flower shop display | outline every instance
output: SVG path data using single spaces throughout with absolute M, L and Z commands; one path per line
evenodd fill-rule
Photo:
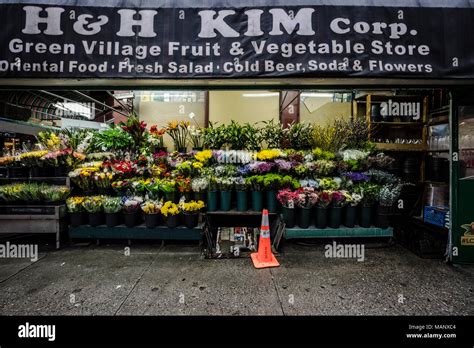
M 90 226 L 95 227 L 103 224 L 104 219 L 103 208 L 104 196 L 98 195 L 96 196 L 90 196 L 85 198 L 82 204 L 85 210 L 88 214 L 88 222 Z
M 122 197 L 122 211 L 124 215 L 125 225 L 128 227 L 134 227 L 139 222 L 140 216 L 140 212 L 141 204 L 143 203 L 143 199 L 140 197 L 135 196 L 131 197 Z
M 119 225 L 121 222 L 121 215 L 120 213 L 122 209 L 122 201 L 120 197 L 105 197 L 103 203 L 103 208 L 105 215 L 105 220 L 107 227 L 113 227 Z
M 175 203 L 171 201 L 165 201 L 161 209 L 162 214 L 165 219 L 166 225 L 170 228 L 174 228 L 178 226 L 179 224 L 179 220 L 180 210 L 178 204 Z
M 5 202 L 9 204 L 15 204 L 19 203 L 24 204 L 36 204 L 40 203 L 57 204 L 64 202 L 70 194 L 70 190 L 67 186 L 54 185 L 50 185 L 42 183 L 33 183 L 25 183 L 9 184 L 0 186 L 0 202 Z
M 160 221 L 160 215 L 161 209 L 163 205 L 160 201 L 149 200 L 145 200 L 141 205 L 141 209 L 144 214 L 145 220 L 145 224 L 147 228 L 153 228 L 159 225 Z
M 0 158 L 0 165 L 9 168 L 23 168 L 32 174 L 39 174 L 36 168 L 59 168 L 63 171 L 69 169 L 73 197 L 68 198 L 70 192 L 64 189 L 33 186 L 14 187 L 5 185 L 0 187 L 0 201 L 13 202 L 66 201 L 73 227 L 81 223 L 80 215 L 87 212 L 90 219 L 92 214 L 105 213 L 107 226 L 116 226 L 122 212 L 128 226 L 136 226 L 142 212 L 147 227 L 158 226 L 157 216 L 165 216 L 168 227 L 179 225 L 178 218 L 182 213 L 186 226 L 195 226 L 194 206 L 202 201 L 207 211 L 261 211 L 264 207 L 272 213 L 281 212 L 287 228 L 297 226 L 307 228 L 314 223 L 316 228 L 338 228 L 341 224 L 350 228 L 359 225 L 369 227 L 374 221 L 381 228 L 388 226 L 386 217 L 393 212 L 387 207 L 398 197 L 396 188 L 401 182 L 397 176 L 387 171 L 394 161 L 391 157 L 376 151 L 364 136 L 367 127 L 357 121 L 339 120 L 328 126 L 317 126 L 310 124 L 292 124 L 287 128 L 274 121 L 259 122 L 255 124 L 240 124 L 234 121 L 229 124 L 211 124 L 207 129 L 189 125 L 189 121 L 170 121 L 165 129 L 154 126 L 148 128 L 133 114 L 125 123 L 100 131 L 77 131 L 69 130 L 55 134 L 43 134 L 35 150 Z M 163 141 L 166 136 L 171 136 L 176 152 L 166 152 Z M 193 151 L 187 152 L 188 145 L 193 147 Z
M 183 213 L 184 217 L 184 224 L 188 229 L 195 228 L 198 224 L 199 216 L 199 212 L 203 209 L 205 205 L 203 201 L 195 201 L 194 200 L 187 202 L 183 202 L 181 205 L 181 209 Z

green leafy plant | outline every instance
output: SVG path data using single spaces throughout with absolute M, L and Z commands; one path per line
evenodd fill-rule
M 133 148 L 134 142 L 132 136 L 121 128 L 117 127 L 113 127 L 108 129 L 94 133 L 89 147 L 91 152 L 125 151 L 129 150 Z
M 273 118 L 272 120 L 262 121 L 263 125 L 261 129 L 261 133 L 262 139 L 266 142 L 267 148 L 281 148 L 284 137 L 284 131 L 282 126 L 279 122 L 275 122 Z
M 380 206 L 389 207 L 393 206 L 399 197 L 401 193 L 402 187 L 403 186 L 398 184 L 396 185 L 385 185 L 381 187 L 378 193 L 378 201 Z
M 297 150 L 306 150 L 312 148 L 313 138 L 313 125 L 302 122 L 303 123 L 298 123 L 292 122 L 287 128 L 283 130 L 284 134 L 284 142 L 286 148 L 291 148 Z

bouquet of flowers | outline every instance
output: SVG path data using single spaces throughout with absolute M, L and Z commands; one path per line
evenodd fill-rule
M 180 193 L 191 192 L 191 179 L 189 178 L 185 178 L 181 177 L 176 179 L 176 185 Z
M 197 152 L 194 156 L 194 158 L 198 161 L 204 164 L 208 162 L 213 156 L 213 152 L 210 150 L 204 150 Z
M 234 185 L 234 179 L 230 177 L 218 177 L 216 180 L 218 188 L 221 191 L 230 191 L 233 189 Z
M 334 159 L 335 158 L 335 154 L 334 153 L 329 151 L 323 150 L 320 148 L 318 147 L 312 150 L 312 152 L 313 158 L 317 160 L 327 160 L 329 161 Z
M 283 207 L 291 209 L 294 209 L 296 201 L 299 199 L 299 195 L 297 191 L 292 191 L 289 189 L 283 189 L 278 192 L 277 196 L 277 200 L 281 203 Z
M 355 192 L 359 193 L 362 197 L 361 202 L 362 205 L 367 207 L 372 205 L 376 202 L 379 197 L 380 186 L 377 184 L 366 182 L 358 184 L 354 188 L 354 192 Z
M 340 181 L 332 178 L 323 178 L 319 180 L 319 188 L 323 190 L 335 190 L 339 189 L 340 185 Z
M 132 185 L 132 181 L 128 180 L 119 180 L 111 183 L 111 188 L 112 186 L 113 190 L 119 194 L 130 194 L 133 188 Z
M 245 178 L 246 181 L 253 191 L 261 191 L 264 189 L 263 176 L 259 175 L 255 175 L 253 176 L 252 176 Z
M 70 197 L 66 200 L 66 204 L 68 211 L 68 212 L 72 213 L 83 212 L 84 210 L 83 206 L 82 205 L 85 199 L 85 197 L 77 196 L 73 196 L 75 197 Z
M 168 123 L 166 131 L 170 136 L 173 140 L 174 144 L 176 150 L 186 148 L 189 132 L 188 128 L 190 124 L 189 121 L 172 121 Z
M 143 203 L 143 199 L 142 198 L 137 196 L 132 196 L 134 197 L 123 197 L 122 200 L 122 210 L 123 212 L 128 214 L 137 212 L 140 208 L 142 203 Z
M 137 165 L 133 163 L 134 162 L 127 160 L 123 160 L 125 161 L 116 161 L 112 163 L 112 168 L 115 174 L 123 178 L 129 178 L 136 174 L 137 166 Z
M 165 193 L 169 192 L 173 192 L 176 191 L 176 181 L 171 179 L 165 179 L 161 181 L 161 191 Z
M 170 201 L 168 201 L 164 203 L 161 209 L 161 211 L 162 215 L 166 217 L 171 216 L 178 215 L 180 212 L 178 205 Z
M 188 126 L 189 136 L 192 145 L 194 149 L 202 149 L 204 141 L 203 135 L 203 131 L 200 127 L 192 125 Z
M 314 189 L 313 188 L 305 187 L 306 188 L 301 188 L 296 191 L 297 195 L 296 204 L 298 207 L 305 208 L 312 208 L 318 201 L 318 195 Z
M 245 179 L 246 178 L 239 176 L 241 177 L 236 177 L 234 180 L 234 184 L 236 191 L 247 191 L 249 187 L 249 185 Z
M 395 203 L 399 197 L 401 193 L 402 185 L 385 185 L 381 187 L 378 196 L 378 201 L 380 206 L 388 207 L 392 207 Z
M 330 194 L 331 197 L 330 197 L 332 205 L 335 207 L 343 207 L 345 204 L 345 196 L 343 192 L 339 191 L 331 191 Z
M 105 197 L 103 203 L 103 208 L 104 212 L 108 214 L 112 214 L 120 212 L 122 207 L 121 208 L 122 201 L 120 197 Z
M 103 196 L 97 195 L 99 196 L 90 196 L 85 198 L 83 203 L 82 204 L 85 210 L 89 213 L 97 213 L 102 211 L 103 209 L 104 196 Z
M 23 166 L 30 167 L 36 166 L 40 166 L 44 163 L 40 160 L 44 155 L 48 154 L 48 150 L 37 150 L 39 151 L 35 151 L 25 152 L 19 155 L 18 158 L 20 162 Z
M 342 175 L 349 180 L 349 181 L 348 185 L 350 186 L 354 183 L 365 182 L 369 181 L 370 178 L 366 174 L 358 172 L 347 172 Z
M 268 173 L 269 172 L 274 168 L 275 164 L 271 162 L 257 161 L 248 164 L 249 171 L 253 173 L 260 174 Z
M 282 156 L 283 154 L 283 152 L 281 150 L 277 149 L 269 149 L 265 150 L 262 150 L 258 152 L 256 156 L 259 161 L 268 161 L 276 159 Z
M 202 210 L 205 206 L 204 202 L 200 200 L 196 201 L 192 200 L 188 202 L 183 202 L 181 208 L 183 212 L 189 214 L 196 213 Z
M 336 166 L 335 162 L 330 160 L 329 160 L 322 159 L 315 162 L 314 161 L 315 169 L 320 175 L 325 176 L 329 175 L 330 174 L 335 170 Z
M 97 188 L 102 189 L 108 189 L 112 187 L 112 182 L 114 178 L 114 173 L 110 172 L 95 172 L 93 175 L 93 179 L 95 184 Z
M 287 173 L 289 172 L 297 166 L 297 162 L 294 162 L 281 159 L 276 159 L 274 162 L 280 173 Z
M 49 186 L 42 190 L 41 194 L 44 200 L 48 202 L 58 202 L 66 200 L 66 198 L 70 195 L 70 191 L 69 187 L 65 186 Z
M 38 138 L 37 136 L 39 143 L 44 147 L 42 148 L 46 148 L 51 151 L 56 151 L 60 149 L 61 145 L 61 140 L 59 136 L 53 132 L 51 131 L 44 131 L 38 133 Z
M 164 142 L 163 137 L 166 133 L 166 128 L 164 128 L 158 129 L 157 125 L 152 125 L 149 131 L 150 135 L 148 141 L 149 139 L 150 144 L 160 149 L 164 149 Z
M 198 178 L 193 178 L 191 181 L 191 185 L 192 191 L 197 192 L 204 192 L 208 189 L 209 185 L 209 179 L 205 177 L 196 177 Z
M 318 205 L 318 207 L 325 208 L 326 208 L 330 205 L 331 201 L 331 191 L 325 190 L 324 190 L 319 193 L 319 198 L 317 203 Z
M 161 209 L 163 205 L 162 202 L 153 200 L 145 200 L 141 205 L 141 210 L 142 210 L 144 214 L 156 214 L 160 213 Z
M 68 175 L 71 179 L 72 182 L 85 192 L 89 192 L 92 191 L 93 186 L 95 182 L 92 176 L 99 171 L 99 167 L 92 166 L 90 167 L 80 167 L 71 171 Z

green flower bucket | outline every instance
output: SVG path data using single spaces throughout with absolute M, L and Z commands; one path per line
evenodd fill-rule
M 231 203 L 232 191 L 220 191 L 220 210 L 223 211 L 229 211 L 231 208 Z
M 286 228 L 293 228 L 295 225 L 296 216 L 295 213 L 295 209 L 292 209 L 284 207 L 283 206 L 282 211 L 283 219 L 285 223 Z
M 277 203 L 276 192 L 272 190 L 268 191 L 266 191 L 266 206 L 270 213 L 275 213 L 277 210 Z
M 208 191 L 207 194 L 207 210 L 210 211 L 216 211 L 217 209 L 218 203 L 217 205 L 218 197 L 218 192 L 216 191 Z
M 237 210 L 242 212 L 248 210 L 248 198 L 247 191 L 237 191 Z
M 309 227 L 310 223 L 311 212 L 311 208 L 299 208 L 298 221 L 298 226 L 303 229 L 307 229 Z
M 261 191 L 252 191 L 252 210 L 257 211 L 262 211 L 263 207 L 263 195 Z

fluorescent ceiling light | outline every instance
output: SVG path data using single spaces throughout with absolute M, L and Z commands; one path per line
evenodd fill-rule
M 311 92 L 303 92 L 302 94 L 301 92 L 301 97 L 312 97 L 327 98 L 331 98 L 335 95 L 333 93 L 329 93 Z
M 276 93 L 245 93 L 244 92 L 243 97 L 272 97 L 279 96 L 279 93 L 275 92 Z

